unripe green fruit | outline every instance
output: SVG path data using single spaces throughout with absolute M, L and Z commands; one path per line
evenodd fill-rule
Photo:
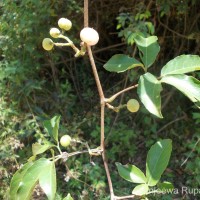
M 90 46 L 92 46 L 96 44 L 97 44 L 97 43 L 99 40 L 99 35 L 97 31 L 92 28 L 86 27 L 87 28 L 83 28 L 80 33 L 80 36 L 81 40 Z
M 50 35 L 54 38 L 59 38 L 57 37 L 61 34 L 59 29 L 55 28 L 51 28 L 50 31 Z
M 43 48 L 48 51 L 52 50 L 52 49 L 54 45 L 53 41 L 49 38 L 45 38 L 42 43 Z
M 127 109 L 131 112 L 137 112 L 139 110 L 140 106 L 139 102 L 135 99 L 130 99 L 127 103 Z
M 69 135 L 65 135 L 61 137 L 60 142 L 61 146 L 66 147 L 70 145 L 71 141 L 71 137 Z
M 69 19 L 65 18 L 60 18 L 58 21 L 58 26 L 62 29 L 63 29 L 67 31 L 71 29 L 72 25 L 72 23 Z

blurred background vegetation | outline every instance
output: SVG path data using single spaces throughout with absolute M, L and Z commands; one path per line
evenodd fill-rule
M 49 29 L 57 25 L 57 20 L 61 17 L 68 17 L 73 23 L 73 29 L 67 35 L 79 46 L 79 33 L 83 26 L 83 0 L 62 0 L 58 1 L 52 0 L 47 1 L 35 0 L 1 0 L 0 5 L 0 199 L 6 199 L 10 180 L 13 174 L 31 155 L 31 144 L 43 138 L 45 133 L 42 124 L 43 120 L 50 118 L 57 114 L 62 116 L 60 135 L 68 134 L 73 137 L 88 141 L 91 148 L 99 145 L 99 134 L 100 130 L 99 121 L 99 100 L 90 65 L 87 56 L 75 59 L 73 51 L 69 48 L 56 48 L 51 52 L 44 51 L 41 45 L 43 38 L 49 37 Z M 200 54 L 200 5 L 198 0 L 148 0 L 143 1 L 137 0 L 91 0 L 89 7 L 90 26 L 98 30 L 100 37 L 100 41 L 93 49 L 94 55 L 105 94 L 108 97 L 127 86 L 136 83 L 142 71 L 132 70 L 127 73 L 117 74 L 106 72 L 102 66 L 111 56 L 117 53 L 123 53 L 138 57 L 132 37 L 132 32 L 142 32 L 147 35 L 158 35 L 161 51 L 156 62 L 151 69 L 152 73 L 158 76 L 162 66 L 171 59 L 182 54 Z M 144 169 L 146 153 L 151 145 L 161 138 L 171 138 L 173 142 L 173 151 L 169 166 L 164 175 L 163 180 L 172 181 L 177 188 L 184 186 L 196 188 L 200 187 L 200 130 L 199 126 L 200 120 L 200 112 L 185 96 L 170 87 L 166 87 L 162 99 L 164 119 L 160 120 L 148 113 L 142 106 L 138 113 L 132 114 L 125 110 L 117 113 L 107 110 L 105 124 L 107 152 L 116 195 L 130 194 L 133 188 L 132 184 L 122 180 L 116 172 L 115 162 L 132 163 Z M 67 171 L 62 163 L 58 164 L 58 196 L 65 196 L 69 191 L 75 199 L 109 199 L 106 177 L 102 163 L 101 158 L 92 158 L 93 165 L 88 155 L 82 155 L 69 159 L 67 165 L 71 171 Z M 136 91 L 130 91 L 115 101 L 114 104 L 125 103 L 131 98 L 137 98 Z M 45 199 L 41 191 L 37 188 L 34 199 Z M 170 195 L 156 197 L 152 195 L 151 199 L 173 199 Z M 175 197 L 182 199 L 195 199 L 190 195 L 184 194 Z M 71 147 L 71 151 L 84 148 L 78 145 Z M 200 73 L 196 73 L 192 76 L 200 79 Z

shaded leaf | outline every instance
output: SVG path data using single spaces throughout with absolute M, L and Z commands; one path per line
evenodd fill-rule
M 133 165 L 123 165 L 119 163 L 116 163 L 117 168 L 120 176 L 126 180 L 134 183 L 146 183 L 147 181 L 147 180 L 144 174 L 140 169 Z
M 137 92 L 140 98 L 140 99 L 148 111 L 153 114 L 160 118 L 162 118 L 161 107 L 161 98 L 160 94 L 162 90 L 162 87 L 160 81 L 158 81 L 156 77 L 149 73 L 143 74 L 145 75 L 140 76 L 139 84 L 138 87 Z
M 134 58 L 132 58 L 126 55 L 122 54 L 117 54 L 113 56 L 108 60 L 108 61 L 105 65 L 104 63 L 104 67 L 107 71 L 121 73 L 119 72 L 123 72 L 125 71 L 139 66 L 143 67 L 143 64 L 138 61 Z
M 144 195 L 148 193 L 149 188 L 147 184 L 141 184 L 139 185 L 138 185 L 133 189 L 132 194 L 140 196 Z
M 166 168 L 168 164 L 171 155 L 172 147 L 172 141 L 169 139 L 165 139 L 157 142 L 153 145 L 152 146 L 148 152 L 147 156 L 146 167 L 146 175 L 149 187 L 150 186 L 155 186 L 159 181 L 162 174 Z
M 146 68 L 149 68 L 154 62 L 160 50 L 160 47 L 157 41 L 159 39 L 155 36 L 151 36 L 147 38 L 145 38 L 140 35 L 136 35 L 134 38 L 136 44 L 140 52 L 140 57 Z
M 185 95 L 193 102 L 200 102 L 200 81 L 191 76 L 189 76 L 182 74 L 178 74 L 180 75 L 169 75 L 162 78 L 161 81 L 162 82 L 169 84 L 175 87 Z
M 166 182 L 159 183 L 157 186 L 160 190 L 164 192 L 168 192 L 173 191 L 174 187 L 172 183 L 165 181 Z
M 161 76 L 164 76 L 174 74 L 181 74 L 195 71 L 200 70 L 200 57 L 197 55 L 182 55 L 175 58 L 170 61 L 162 68 L 161 72 Z
M 39 177 L 39 183 L 42 189 L 47 196 L 49 200 L 53 200 L 55 199 L 56 189 L 56 174 L 55 163 L 53 162 L 49 162 L 48 165 L 45 166 L 42 170 Z
M 44 126 L 51 137 L 57 142 L 58 142 L 58 132 L 60 120 L 60 116 L 54 116 L 53 118 L 49 120 L 45 120 L 43 124 L 44 124 Z
M 32 149 L 33 155 L 37 155 L 42 153 L 51 148 L 55 146 L 56 145 L 54 145 L 50 143 L 43 144 L 35 143 L 33 144 L 32 145 Z
M 200 102 L 198 101 L 199 102 L 195 102 L 195 104 L 200 110 Z

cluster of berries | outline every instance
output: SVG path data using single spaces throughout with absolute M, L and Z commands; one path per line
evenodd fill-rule
M 45 38 L 42 43 L 43 48 L 48 51 L 52 50 L 54 46 L 54 45 L 59 46 L 72 46 L 73 44 L 73 42 L 67 37 L 62 35 L 61 31 L 57 28 L 52 28 L 51 27 L 50 32 L 51 37 L 56 38 L 61 38 L 66 39 L 68 43 L 62 44 L 64 43 L 55 43 L 49 38 Z M 80 38 L 84 44 L 86 44 L 90 46 L 92 46 L 98 43 L 99 39 L 99 35 L 97 31 L 92 28 L 88 27 L 86 27 L 82 29 L 80 33 Z M 58 21 L 58 25 L 61 30 L 64 31 L 69 31 L 72 27 L 72 23 L 69 19 L 65 18 L 60 18 Z

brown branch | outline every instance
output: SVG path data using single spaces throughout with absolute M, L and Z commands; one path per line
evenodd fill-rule
M 154 2 L 151 0 L 148 4 L 146 8 L 147 11 L 151 9 L 151 5 L 152 6 Z
M 88 54 L 92 68 L 94 77 L 95 79 L 98 90 L 99 95 L 100 97 L 101 103 L 104 102 L 104 95 L 102 87 L 100 81 L 96 67 L 96 66 L 92 52 L 91 47 L 87 45 L 87 48 Z
M 114 189 L 113 191 L 112 181 L 110 175 L 109 168 L 108 167 L 108 163 L 106 158 L 105 149 L 104 150 L 102 153 L 102 157 L 104 165 L 104 167 L 106 172 L 109 188 L 110 192 L 110 196 L 111 200 L 115 200 Z
M 118 47 L 123 46 L 127 43 L 124 42 L 122 43 L 120 43 L 112 45 L 98 49 L 93 51 L 94 54 L 97 53 L 108 50 L 114 48 Z
M 84 27 L 88 27 L 89 22 L 88 11 L 88 0 L 84 0 Z
M 187 157 L 180 166 L 182 167 L 188 160 L 192 154 L 195 150 L 196 147 L 200 141 L 200 139 L 199 137 L 197 141 L 194 145 L 194 146 L 191 151 Z
M 67 177 L 68 175 L 71 179 L 71 177 L 80 182 L 87 186 L 89 186 L 87 187 L 91 190 L 89 191 L 93 191 L 93 190 L 92 186 L 91 186 L 84 181 L 81 180 L 77 178 L 73 175 L 73 171 L 72 173 L 71 171 L 66 163 L 64 163 L 65 166 L 67 170 Z
M 102 152 L 102 157 L 106 174 L 108 181 L 109 188 L 110 192 L 111 200 L 115 200 L 114 195 L 113 188 L 109 170 L 107 161 L 106 157 L 104 140 L 105 136 L 104 129 L 105 109 L 105 99 L 104 94 L 100 80 L 98 74 L 91 49 L 91 47 L 87 45 L 87 48 L 88 54 L 92 68 L 94 77 L 96 82 L 97 87 L 100 98 L 101 110 L 101 139 L 100 144 Z M 84 0 L 84 26 L 88 26 L 88 0 Z
M 115 200 L 126 199 L 132 199 L 136 196 L 134 195 L 129 195 L 125 196 L 120 196 L 122 197 L 118 196 L 115 196 Z
M 174 120 L 168 123 L 161 128 L 155 133 L 158 134 L 161 132 L 169 126 L 174 123 L 181 120 L 186 119 L 186 115 L 184 113 L 184 115 L 178 118 L 177 118 Z
M 105 103 L 110 103 L 120 95 L 125 92 L 135 88 L 138 87 L 138 84 L 134 84 L 136 85 L 131 86 L 120 91 L 109 98 L 104 100 L 107 102 Z
M 102 157 L 108 181 L 111 198 L 111 200 L 114 200 L 114 195 L 112 183 L 109 170 L 107 161 L 106 156 L 105 148 L 104 137 L 105 139 L 104 127 L 105 109 L 105 99 L 103 91 L 96 67 L 93 56 L 91 49 L 91 47 L 87 45 L 88 54 L 92 68 L 94 77 L 96 82 L 97 87 L 100 98 L 101 108 L 101 139 L 100 144 L 102 151 Z
M 163 99 L 165 99 L 163 104 L 162 105 L 162 109 L 164 109 L 167 105 L 169 102 L 175 91 L 176 90 L 171 90 L 168 96 Z
M 107 145 L 108 139 L 110 136 L 112 132 L 113 127 L 114 127 L 116 122 L 117 122 L 119 116 L 119 112 L 117 112 L 117 115 L 116 115 L 111 127 L 107 136 L 105 140 L 105 145 Z M 127 86 L 128 78 L 129 70 L 126 75 L 125 81 L 124 84 L 124 88 L 123 86 L 124 90 Z M 120 103 L 119 103 L 121 106 L 124 97 L 124 93 L 123 93 L 120 99 Z M 136 50 L 135 52 L 136 49 L 137 48 L 134 49 L 133 57 L 135 56 Z M 109 107 L 108 104 L 109 103 L 106 103 L 107 107 Z
M 177 35 L 182 38 L 188 39 L 189 38 L 185 35 L 179 33 L 175 31 L 167 26 L 162 22 L 161 21 L 159 17 L 158 16 L 158 20 L 161 25 L 168 30 L 173 33 Z

